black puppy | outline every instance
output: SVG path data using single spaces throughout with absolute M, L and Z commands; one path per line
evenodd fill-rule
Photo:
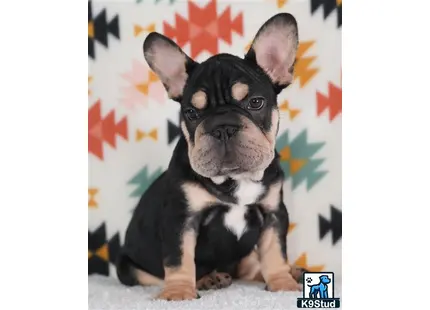
M 241 58 L 228 54 L 216 55 L 201 63 L 193 61 L 171 40 L 158 33 L 149 33 L 143 45 L 144 56 L 151 69 L 158 75 L 171 98 L 181 104 L 181 125 L 182 133 L 167 170 L 152 185 L 142 197 L 128 226 L 124 245 L 117 263 L 118 278 L 125 285 L 145 285 L 164 284 L 164 288 L 158 297 L 162 299 L 179 300 L 196 298 L 198 289 L 227 287 L 233 278 L 265 281 L 269 291 L 287 291 L 300 289 L 286 260 L 286 235 L 289 223 L 287 210 L 283 202 L 283 176 L 275 146 L 275 140 L 279 126 L 277 95 L 293 81 L 293 70 L 298 42 L 298 33 L 296 19 L 291 14 L 283 13 L 274 16 L 261 27 L 245 57 Z

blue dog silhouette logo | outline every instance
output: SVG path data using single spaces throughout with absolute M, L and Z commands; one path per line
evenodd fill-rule
M 334 297 L 334 272 L 303 272 L 303 297 L 297 299 L 297 308 L 340 308 L 340 299 Z
M 328 291 L 328 284 L 332 282 L 328 275 L 321 275 L 319 278 L 319 283 L 311 285 L 308 284 L 309 288 L 310 286 L 309 298 L 329 298 Z M 309 277 L 306 280 L 307 283 L 311 283 L 313 278 Z

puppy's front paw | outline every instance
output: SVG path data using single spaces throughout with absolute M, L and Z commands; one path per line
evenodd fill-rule
M 294 280 L 294 278 L 289 274 L 287 275 L 283 276 L 275 276 L 271 277 L 267 283 L 266 290 L 273 292 L 284 291 L 300 291 L 302 290 L 302 286 Z
M 198 290 L 205 290 L 218 289 L 225 288 L 231 285 L 232 283 L 232 279 L 230 275 L 226 273 L 218 273 L 214 272 L 201 278 L 197 283 L 196 285 Z
M 170 285 L 166 286 L 163 290 L 157 297 L 157 299 L 159 299 L 171 301 L 190 300 L 195 299 L 200 297 L 197 293 L 196 289 L 191 285 L 181 285 L 177 284 L 179 285 Z

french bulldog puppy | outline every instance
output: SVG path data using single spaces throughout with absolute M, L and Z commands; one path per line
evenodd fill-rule
M 279 126 L 277 95 L 292 82 L 296 52 L 298 45 L 298 32 L 296 20 L 290 13 L 280 13 L 267 20 L 257 33 L 249 50 L 243 58 L 228 54 L 219 54 L 199 63 L 189 57 L 170 39 L 156 32 L 149 34 L 143 43 L 143 53 L 148 64 L 162 82 L 170 98 L 180 104 L 182 134 L 175 148 L 167 170 L 157 179 L 141 198 L 128 226 L 124 243 L 116 265 L 119 281 L 125 285 L 162 285 L 159 299 L 174 300 L 194 299 L 198 297 L 198 290 L 220 288 L 230 285 L 233 278 L 265 282 L 267 291 L 284 291 L 301 290 L 297 280 L 300 273 L 286 262 L 286 236 L 289 224 L 289 216 L 283 201 L 283 172 L 274 146 Z

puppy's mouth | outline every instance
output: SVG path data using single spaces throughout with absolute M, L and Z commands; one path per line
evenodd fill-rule
M 244 174 L 252 174 L 264 170 L 273 159 L 273 148 L 268 141 L 261 129 L 250 120 L 244 117 L 238 117 L 237 124 L 233 124 L 233 122 L 225 123 L 217 120 L 216 126 L 208 126 L 200 125 L 195 136 L 195 144 L 190 157 L 192 168 L 201 175 L 209 178 L 216 177 L 238 176 Z M 217 133 L 218 128 L 222 127 L 222 133 Z

